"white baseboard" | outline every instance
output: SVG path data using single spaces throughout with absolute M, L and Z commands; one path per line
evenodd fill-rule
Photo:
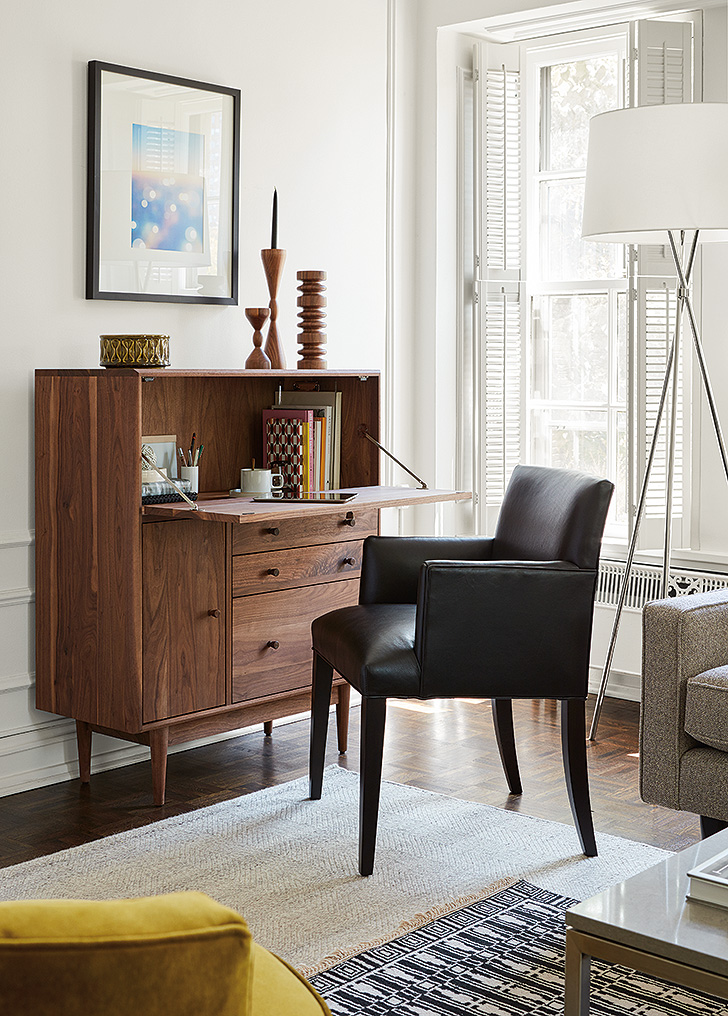
M 640 702 L 640 674 L 622 672 L 611 669 L 605 693 L 606 696 L 630 701 Z M 602 668 L 590 667 L 589 692 L 596 694 L 599 688 L 602 676 Z

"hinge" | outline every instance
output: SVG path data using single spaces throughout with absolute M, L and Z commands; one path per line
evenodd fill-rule
M 633 287 L 631 287 L 629 292 L 630 298 L 631 301 L 636 302 L 637 298 L 637 289 Z
M 480 80 L 480 73 L 478 69 L 475 69 L 473 73 L 474 81 L 476 82 Z
M 472 493 L 472 503 L 477 506 L 480 502 L 479 493 L 475 491 L 473 492 Z
M 475 267 L 480 267 L 481 262 L 480 255 L 476 253 L 474 259 L 475 263 Z
M 477 288 L 474 284 L 473 289 L 473 302 L 475 305 L 479 304 L 479 293 Z

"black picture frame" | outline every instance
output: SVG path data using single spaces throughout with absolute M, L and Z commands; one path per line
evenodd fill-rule
M 238 304 L 238 259 L 241 95 L 238 89 L 94 60 L 88 63 L 88 143 L 86 299 L 98 299 L 229 305 Z

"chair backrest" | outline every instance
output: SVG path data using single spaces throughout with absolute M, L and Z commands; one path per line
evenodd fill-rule
M 519 465 L 513 471 L 499 515 L 494 537 L 493 560 L 565 560 L 587 569 L 595 569 L 598 564 L 601 540 L 614 485 L 609 481 L 576 471 L 536 466 Z

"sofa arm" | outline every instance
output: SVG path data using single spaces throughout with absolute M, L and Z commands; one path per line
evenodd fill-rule
M 680 768 L 682 755 L 698 743 L 685 732 L 685 704 L 687 683 L 690 678 L 728 662 L 728 589 L 718 589 L 707 593 L 686 595 L 648 602 L 643 611 L 642 676 L 640 729 L 640 795 L 644 801 L 680 810 Z
M 426 561 L 435 559 L 488 560 L 492 554 L 493 539 L 484 537 L 372 537 L 364 540 L 359 599 L 360 604 L 383 603 L 416 603 L 420 571 Z

